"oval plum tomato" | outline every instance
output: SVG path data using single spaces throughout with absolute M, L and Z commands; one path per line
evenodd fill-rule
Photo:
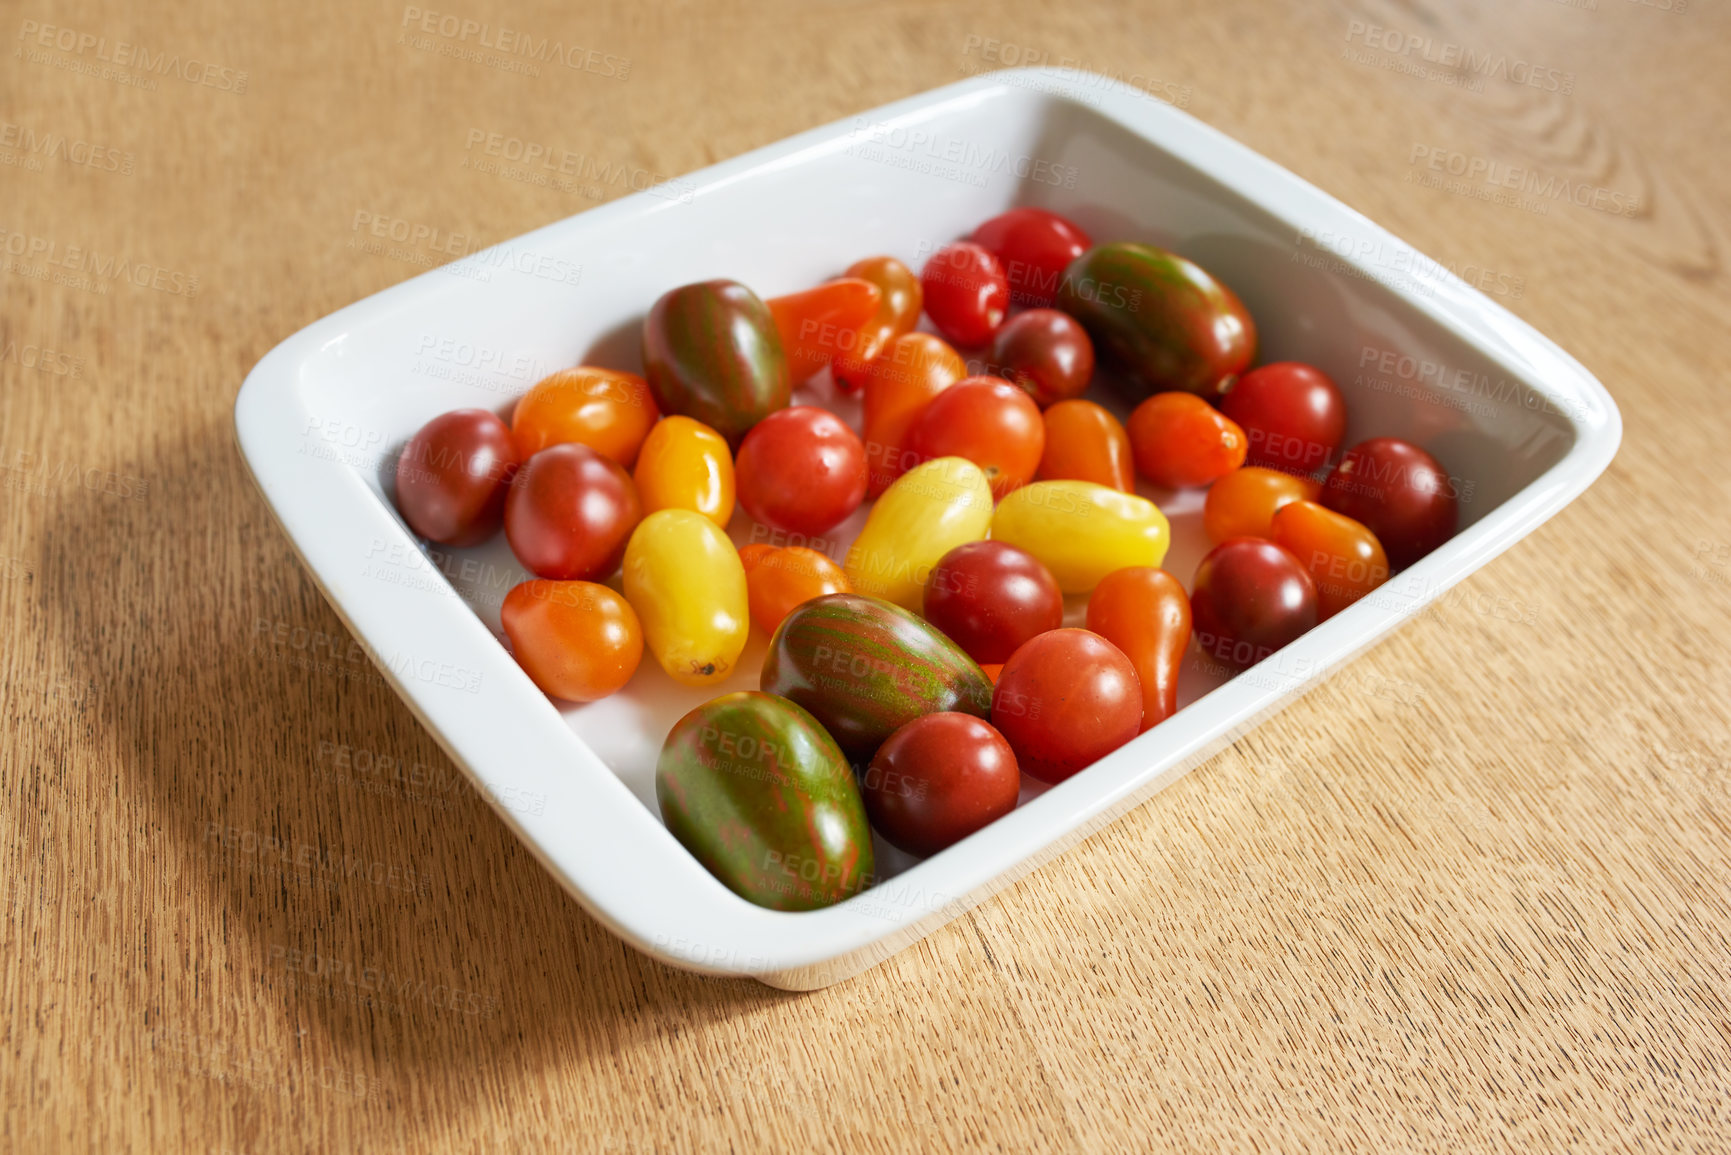
M 1316 367 L 1300 362 L 1278 362 L 1258 367 L 1242 375 L 1229 388 L 1220 402 L 1221 410 L 1243 429 L 1248 439 L 1248 462 L 1252 465 L 1308 476 L 1331 462 L 1346 432 L 1346 405 L 1340 390 L 1329 376 Z
M 1196 394 L 1169 392 L 1155 394 L 1138 405 L 1129 418 L 1128 431 L 1138 472 L 1155 485 L 1177 488 L 1205 486 L 1244 464 L 1248 444 L 1242 429 Z
M 660 414 L 645 379 L 634 373 L 591 367 L 581 367 L 559 371 L 542 380 L 518 401 L 512 420 L 512 432 L 523 461 L 553 444 L 570 443 L 586 445 L 628 469 L 633 466 L 640 448 Z
M 1009 284 L 1002 265 L 990 251 L 972 242 L 958 242 L 940 249 L 930 257 L 922 270 L 920 279 L 925 311 L 941 334 L 956 346 L 975 348 L 985 345 L 1005 318 L 1009 302 Z
M 926 619 L 980 663 L 1004 663 L 1025 641 L 1062 625 L 1064 598 L 1052 573 L 1029 553 L 1006 543 L 988 540 L 968 543 L 948 551 L 933 570 L 925 588 L 923 608 Z
M 750 616 L 765 632 L 771 635 L 790 611 L 804 602 L 827 594 L 852 592 L 852 587 L 841 567 L 822 553 L 800 546 L 776 547 L 754 543 L 739 550 L 746 575 Z
M 1091 237 L 1071 221 L 1047 210 L 1026 207 L 1011 210 L 985 222 L 974 231 L 971 240 L 994 254 L 1005 268 L 1014 305 L 1045 308 L 1053 305 L 1065 268 L 1092 246 Z
M 1134 492 L 1134 479 L 1131 444 L 1125 428 L 1109 411 L 1090 401 L 1077 399 L 1059 402 L 1044 411 L 1045 448 L 1036 476 L 1038 480 L 1082 480 L 1108 486 L 1126 493 Z
M 862 330 L 878 313 L 883 294 L 878 285 L 860 278 L 843 277 L 805 291 L 769 299 L 765 303 L 774 319 L 786 355 L 791 385 L 799 386 L 841 354 L 855 352 L 863 340 Z
M 627 543 L 642 514 L 634 483 L 618 464 L 587 446 L 567 442 L 537 452 L 518 472 L 507 496 L 504 521 L 507 538 L 515 557 L 534 574 L 547 579 L 593 581 L 607 577 L 618 567 Z
M 1204 529 L 1211 544 L 1218 544 L 1232 537 L 1247 536 L 1273 539 L 1271 519 L 1280 508 L 1295 501 L 1315 501 L 1320 493 L 1320 484 L 1290 473 L 1246 465 L 1221 477 L 1209 487 L 1204 503 Z
M 1324 482 L 1320 504 L 1366 526 L 1383 546 L 1391 566 L 1398 570 L 1412 564 L 1453 536 L 1458 518 L 1456 486 L 1437 460 L 1422 448 L 1398 438 L 1372 438 L 1350 449 Z
M 942 339 L 928 333 L 912 332 L 897 336 L 873 362 L 863 397 L 863 436 L 868 462 L 868 495 L 876 498 L 918 461 L 903 450 L 908 430 L 934 397 L 966 376 L 966 365 L 958 353 Z
M 760 523 L 792 533 L 811 535 L 822 533 L 849 517 L 865 498 L 867 477 L 865 449 L 857 435 L 833 413 L 811 406 L 796 406 L 773 413 L 753 427 L 741 443 L 735 464 L 740 504 Z
M 893 257 L 879 256 L 863 259 L 848 268 L 845 275 L 872 283 L 881 291 L 876 314 L 861 326 L 854 348 L 840 347 L 832 363 L 832 372 L 839 387 L 846 393 L 863 387 L 870 374 L 870 365 L 894 339 L 913 330 L 918 321 L 923 305 L 923 295 L 919 279 L 907 265 Z
M 1095 364 L 1092 342 L 1083 326 L 1067 314 L 1051 309 L 1031 309 L 1012 318 L 995 331 L 988 360 L 993 372 L 1024 388 L 1042 408 L 1080 395 L 1090 383 Z
M 1192 613 L 1189 598 L 1180 582 L 1167 571 L 1154 567 L 1128 567 L 1110 573 L 1096 588 L 1088 601 L 1086 626 L 1117 646 L 1135 666 L 1142 693 L 1142 730 L 1146 731 L 1176 712 L 1178 683 L 1184 654 L 1192 634 Z
M 918 462 L 956 455 L 976 463 L 986 474 L 995 500 L 1031 481 L 1044 453 L 1045 429 L 1040 410 L 1027 393 L 1008 382 L 996 377 L 970 377 L 954 384 L 931 400 L 910 428 L 904 447 Z
M 736 491 L 733 459 L 726 441 L 717 431 L 689 417 L 673 415 L 659 421 L 644 441 L 633 476 L 645 515 L 663 508 L 685 508 L 703 514 L 725 528 L 734 509 Z
M 478 545 L 492 537 L 500 528 L 510 483 L 520 461 L 511 433 L 497 415 L 482 409 L 462 409 L 442 414 L 423 426 L 409 442 L 398 459 L 395 483 L 396 504 L 410 528 L 421 538 L 456 547 Z
M 1013 810 L 1019 796 L 1020 776 L 1015 755 L 1003 737 L 988 723 L 967 713 L 942 712 L 919 717 L 898 728 L 879 748 L 863 778 L 865 808 L 872 827 L 894 846 L 915 855 L 928 856 L 943 850 Z
M 1288 551 L 1273 542 L 1257 538 L 1243 537 L 1226 540 L 1206 555 L 1196 571 L 1191 598 L 1194 636 L 1204 653 L 1226 665 L 1243 670 L 1292 642 L 1318 621 L 1318 598 L 1315 583 L 1303 565 Z
M 1282 507 L 1272 518 L 1272 539 L 1293 554 L 1309 572 L 1318 589 L 1319 620 L 1325 620 L 1372 591 L 1388 579 L 1390 568 L 1383 548 L 1372 532 L 1358 522 L 1306 499 Z
M 643 648 L 642 630 L 636 612 L 622 596 L 605 586 L 588 582 L 531 580 L 518 584 L 505 596 L 500 618 L 518 664 L 545 694 L 582 703 L 606 697 L 623 687 L 639 665 Z
M 1067 628 L 1040 634 L 1022 646 L 1004 665 L 994 689 L 991 721 L 1015 751 L 1021 770 L 1044 783 L 1059 783 L 1136 737 L 1143 717 L 1143 698 L 1135 668 L 1123 651 L 1089 630 Z

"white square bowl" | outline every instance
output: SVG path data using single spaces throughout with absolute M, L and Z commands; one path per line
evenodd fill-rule
M 1560 510 L 1608 465 L 1621 438 L 1620 414 L 1599 381 L 1534 329 L 1341 203 L 1188 115 L 1109 79 L 1069 70 L 1036 69 L 980 76 L 810 132 L 590 211 L 416 277 L 317 322 L 279 345 L 250 373 L 235 403 L 239 444 L 261 490 L 328 599 L 405 701 L 551 873 L 598 919 L 635 947 L 674 966 L 803 990 L 826 986 L 887 958 L 1132 808 L 1253 726 Z M 735 683 L 698 692 L 673 685 L 648 660 L 627 691 L 589 707 L 555 706 L 522 673 L 497 638 L 499 600 L 524 575 L 501 540 L 475 551 L 425 551 L 399 519 L 388 496 L 395 453 L 423 422 L 452 407 L 503 407 L 547 371 L 584 362 L 638 370 L 640 318 L 663 291 L 687 282 L 730 276 L 770 296 L 814 285 L 866 254 L 893 253 L 912 264 L 988 217 L 1021 203 L 1063 211 L 1101 240 L 1148 240 L 1194 259 L 1237 291 L 1259 323 L 1262 360 L 1303 359 L 1326 368 L 1347 392 L 1350 442 L 1386 433 L 1429 447 L 1462 486 L 1462 531 L 1438 551 L 1247 673 L 1223 683 L 1188 674 L 1176 716 L 953 848 L 920 863 L 885 852 L 878 886 L 824 911 L 785 914 L 751 905 L 714 880 L 661 825 L 652 790 L 653 758 L 672 719 L 722 690 L 756 686 L 757 636 Z M 1186 582 L 1202 548 L 1194 495 L 1163 495 L 1176 532 L 1168 567 Z

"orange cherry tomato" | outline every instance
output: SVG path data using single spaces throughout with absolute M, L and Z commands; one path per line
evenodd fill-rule
M 584 444 L 630 470 L 644 440 L 660 415 L 646 381 L 635 373 L 591 367 L 580 367 L 557 372 L 539 382 L 518 401 L 512 419 L 512 433 L 523 461 L 545 448 L 560 443 Z
M 1180 582 L 1165 570 L 1155 567 L 1129 567 L 1107 574 L 1090 596 L 1086 616 L 1087 628 L 1107 639 L 1127 655 L 1136 670 L 1143 697 L 1143 732 L 1176 713 L 1179 674 L 1192 631 L 1191 600 Z
M 581 581 L 529 580 L 508 591 L 501 610 L 502 627 L 511 642 L 516 661 L 542 691 L 554 697 L 580 702 L 598 700 L 622 688 L 636 670 L 643 652 L 643 637 L 639 619 L 628 601 L 607 586 Z
M 1136 469 L 1155 485 L 1177 488 L 1203 486 L 1244 465 L 1249 442 L 1241 428 L 1198 395 L 1184 392 L 1165 392 L 1148 397 L 1131 414 L 1128 427 Z
M 918 321 L 923 305 L 923 293 L 918 276 L 906 265 L 893 257 L 879 256 L 860 260 L 847 270 L 845 276 L 869 281 L 879 287 L 881 295 L 876 315 L 861 328 L 859 341 L 855 348 L 839 350 L 831 366 L 837 383 L 846 392 L 862 388 L 870 377 L 871 362 L 881 355 L 894 339 L 913 330 Z
M 1384 550 L 1374 533 L 1362 524 L 1308 499 L 1289 503 L 1275 512 L 1272 522 L 1272 539 L 1296 557 L 1312 578 L 1318 591 L 1318 620 L 1324 620 L 1363 597 L 1386 581 L 1391 570 Z
M 656 423 L 643 443 L 633 477 L 644 515 L 666 508 L 680 508 L 702 513 L 725 529 L 734 509 L 736 488 L 733 460 L 726 440 L 712 428 L 687 416 L 672 415 Z
M 875 360 L 865 385 L 863 426 L 868 468 L 868 496 L 876 498 L 918 460 L 905 452 L 905 439 L 910 428 L 934 397 L 967 375 L 966 364 L 958 353 L 942 339 L 927 333 L 911 332 L 895 337 Z
M 842 569 L 823 554 L 805 547 L 776 547 L 755 543 L 738 551 L 746 572 L 749 609 L 752 619 L 771 635 L 790 611 L 806 600 L 832 593 L 852 592 L 852 587 Z
M 1271 520 L 1278 509 L 1295 501 L 1317 501 L 1321 484 L 1267 467 L 1244 466 L 1218 479 L 1209 487 L 1204 506 L 1204 528 L 1210 543 L 1217 545 L 1231 537 L 1246 536 L 1273 539 Z
M 1128 493 L 1135 489 L 1131 446 L 1125 427 L 1108 410 L 1093 402 L 1073 398 L 1054 404 L 1044 412 L 1045 449 L 1036 474 L 1038 480 L 1078 480 L 1094 482 Z
M 786 355 L 790 380 L 796 386 L 804 382 L 837 357 L 858 350 L 866 339 L 865 326 L 877 316 L 884 291 L 872 281 L 846 276 L 805 291 L 769 299 L 765 302 L 774 319 Z

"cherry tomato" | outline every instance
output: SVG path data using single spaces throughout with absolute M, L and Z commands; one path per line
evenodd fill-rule
M 741 444 L 736 462 L 740 504 L 760 523 L 793 533 L 820 534 L 847 519 L 864 499 L 867 482 L 866 452 L 858 436 L 832 412 L 811 406 L 796 406 L 773 413 L 753 427 Z
M 1169 392 L 1155 394 L 1138 405 L 1129 418 L 1128 429 L 1137 470 L 1155 485 L 1177 488 L 1207 485 L 1244 464 L 1247 447 L 1245 435 L 1236 424 L 1194 393 Z
M 844 568 L 856 592 L 878 597 L 917 612 L 923 606 L 924 588 L 934 567 L 956 546 L 985 538 L 994 516 L 990 487 L 981 468 L 963 458 L 947 457 L 921 463 L 893 484 L 873 506 L 862 530 L 849 549 Z
M 1044 453 L 1045 428 L 1039 408 L 1024 391 L 1002 379 L 991 377 L 972 377 L 959 381 L 931 400 L 909 429 L 904 447 L 919 461 L 955 455 L 972 461 L 984 470 L 997 500 L 1032 480 Z
M 978 662 L 1003 663 L 1030 638 L 1061 626 L 1064 611 L 1063 596 L 1052 573 L 1029 553 L 1000 541 L 980 541 L 963 544 L 945 554 L 931 574 L 924 593 L 924 614 L 927 619 Z
M 985 673 L 989 681 L 995 686 L 1001 674 L 1003 667 L 1003 663 L 983 663 L 979 665 L 983 673 Z
M 774 319 L 787 360 L 790 382 L 797 387 L 840 355 L 856 352 L 863 342 L 865 328 L 878 314 L 883 292 L 876 283 L 855 277 L 844 277 L 801 292 L 774 298 L 765 301 Z
M 852 592 L 852 587 L 841 567 L 823 554 L 805 547 L 773 547 L 755 543 L 739 550 L 746 575 L 751 619 L 772 635 L 786 615 L 798 605 L 813 598 L 833 593 Z
M 1318 619 L 1318 597 L 1315 583 L 1299 560 L 1279 545 L 1259 538 L 1241 537 L 1222 542 L 1203 558 L 1196 573 L 1191 596 L 1194 634 L 1203 653 L 1229 666 L 1245 669 L 1284 647 L 1315 625 Z
M 863 779 L 865 808 L 872 827 L 893 845 L 914 855 L 928 856 L 943 850 L 1013 810 L 1019 796 L 1020 776 L 1015 755 L 1001 734 L 980 718 L 960 712 L 942 712 L 919 717 L 897 729 L 880 747 Z
M 1024 388 L 1042 408 L 1081 395 L 1092 378 L 1095 362 L 1092 341 L 1080 323 L 1066 313 L 1044 308 L 1022 312 L 1001 326 L 994 334 L 988 360 L 993 372 Z
M 879 287 L 880 298 L 876 314 L 860 328 L 858 340 L 853 348 L 840 347 L 832 363 L 833 376 L 843 391 L 854 391 L 864 386 L 870 374 L 870 365 L 894 339 L 913 330 L 923 308 L 923 295 L 919 279 L 905 264 L 893 257 L 879 256 L 858 261 L 845 272 L 847 277 L 865 280 Z
M 1131 444 L 1124 426 L 1107 410 L 1093 402 L 1078 399 L 1058 402 L 1044 412 L 1045 448 L 1036 476 L 1040 480 L 1082 480 L 1108 486 L 1125 493 L 1134 492 L 1134 480 Z
M 1123 652 L 1102 637 L 1085 629 L 1051 630 L 1028 641 L 1005 663 L 994 690 L 991 721 L 1012 747 L 1023 772 L 1048 784 L 1061 782 L 1137 736 L 1143 716 L 1143 698 L 1135 668 Z
M 975 348 L 985 344 L 1005 318 L 1009 302 L 1009 284 L 1002 265 L 990 251 L 972 242 L 958 242 L 937 250 L 920 272 L 925 311 L 941 334 L 957 346 Z
M 1303 500 L 1315 501 L 1320 493 L 1320 484 L 1290 473 L 1246 465 L 1221 477 L 1210 486 L 1204 503 L 1204 528 L 1210 543 L 1217 544 L 1233 537 L 1248 536 L 1272 539 L 1271 521 L 1276 511 L 1290 503 Z
M 533 455 L 515 477 L 505 504 L 505 531 L 513 553 L 524 566 L 537 576 L 556 580 L 597 580 L 609 576 L 618 566 L 627 541 L 642 515 L 634 484 L 621 466 L 587 446 L 568 443 L 549 447 Z
M 512 420 L 512 431 L 522 460 L 552 445 L 568 443 L 584 444 L 630 470 L 643 442 L 660 415 L 646 381 L 634 373 L 592 367 L 562 370 L 542 380 L 518 401 Z
M 1131 565 L 1159 566 L 1171 542 L 1170 523 L 1156 504 L 1142 497 L 1088 481 L 1039 481 L 1015 491 L 998 505 L 991 520 L 991 537 L 1025 549 L 1046 565 L 1066 593 L 1090 593 L 1109 572 Z
M 936 336 L 913 331 L 896 337 L 875 361 L 865 387 L 863 402 L 863 438 L 867 453 L 869 496 L 876 498 L 918 460 L 903 451 L 907 432 L 928 403 L 941 392 L 966 376 L 966 364 L 954 349 Z
M 1106 576 L 1089 598 L 1086 626 L 1118 647 L 1135 667 L 1142 694 L 1142 731 L 1146 731 L 1176 712 L 1181 663 L 1192 633 L 1192 613 L 1189 597 L 1180 582 L 1167 571 L 1154 567 L 1127 567 Z
M 1093 245 L 1090 237 L 1075 224 L 1057 214 L 1037 208 L 1017 208 L 988 220 L 976 229 L 971 239 L 997 256 L 1005 268 L 1014 304 L 1022 306 L 1049 307 L 1054 302 L 1065 268 Z
M 1411 565 L 1454 535 L 1458 517 L 1456 485 L 1433 456 L 1410 442 L 1386 437 L 1370 439 L 1350 449 L 1324 482 L 1321 504 L 1366 526 L 1382 544 L 1392 568 L 1399 569 Z
M 446 545 L 462 547 L 480 544 L 493 536 L 500 527 L 511 482 L 520 460 L 508 428 L 495 414 L 481 409 L 463 409 L 442 414 L 423 426 L 403 449 L 396 468 L 395 501 L 407 524 L 420 537 Z
M 749 637 L 750 623 L 747 581 L 737 550 L 724 532 L 709 519 L 688 509 L 665 509 L 647 515 L 632 534 L 624 555 L 622 584 L 626 598 L 640 617 L 646 647 L 670 677 L 687 686 L 704 686 L 731 676 Z
M 1372 591 L 1388 579 L 1390 569 L 1384 550 L 1374 534 L 1360 523 L 1306 499 L 1282 507 L 1273 517 L 1272 539 L 1293 554 L 1308 571 L 1317 587 L 1319 620 L 1325 620 Z
M 717 431 L 689 417 L 673 415 L 658 421 L 645 440 L 633 476 L 645 515 L 663 508 L 682 508 L 702 513 L 724 528 L 731 517 L 735 501 L 735 469 L 727 442 Z
M 518 663 L 542 692 L 567 700 L 587 703 L 607 696 L 623 687 L 639 665 L 644 645 L 638 616 L 624 598 L 606 586 L 587 582 L 530 580 L 517 585 L 505 596 L 500 617 Z
M 1280 362 L 1261 366 L 1240 376 L 1220 401 L 1221 410 L 1241 427 L 1248 439 L 1249 464 L 1307 476 L 1328 464 L 1340 446 L 1346 427 L 1345 400 L 1335 382 L 1318 368 L 1301 362 Z

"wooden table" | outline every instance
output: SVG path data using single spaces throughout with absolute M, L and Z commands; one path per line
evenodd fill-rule
M 1731 15 L 1704 0 L 1511 0 L 1503 5 L 1102 3 L 765 0 L 750 5 L 504 5 L 184 4 L 151 19 L 114 0 L 13 8 L 0 67 L 0 397 L 5 939 L 0 1148 L 15 1151 L 1198 1149 L 1319 1152 L 1546 1148 L 1708 1150 L 1731 1146 L 1731 483 L 1729 479 Z M 246 372 L 276 342 L 324 314 L 419 271 L 426 253 L 367 252 L 354 221 L 369 212 L 490 243 L 787 135 L 981 70 L 1029 61 L 1076 64 L 1135 82 L 1288 166 L 1480 284 L 1580 358 L 1618 398 L 1627 431 L 1618 459 L 1584 498 L 1338 678 L 1134 814 L 963 919 L 855 981 L 806 997 L 673 971 L 629 951 L 560 891 L 364 664 L 288 661 L 260 632 L 347 640 L 248 480 L 233 443 L 230 405 Z M 587 157 L 562 187 L 514 182 L 470 164 L 490 132 Z M 1522 166 L 1589 195 L 1502 204 L 1447 185 L 1451 166 Z M 373 864 L 339 885 L 280 863 L 304 847 Z M 387 1005 L 355 1006 L 351 978 L 386 973 L 410 993 Z

